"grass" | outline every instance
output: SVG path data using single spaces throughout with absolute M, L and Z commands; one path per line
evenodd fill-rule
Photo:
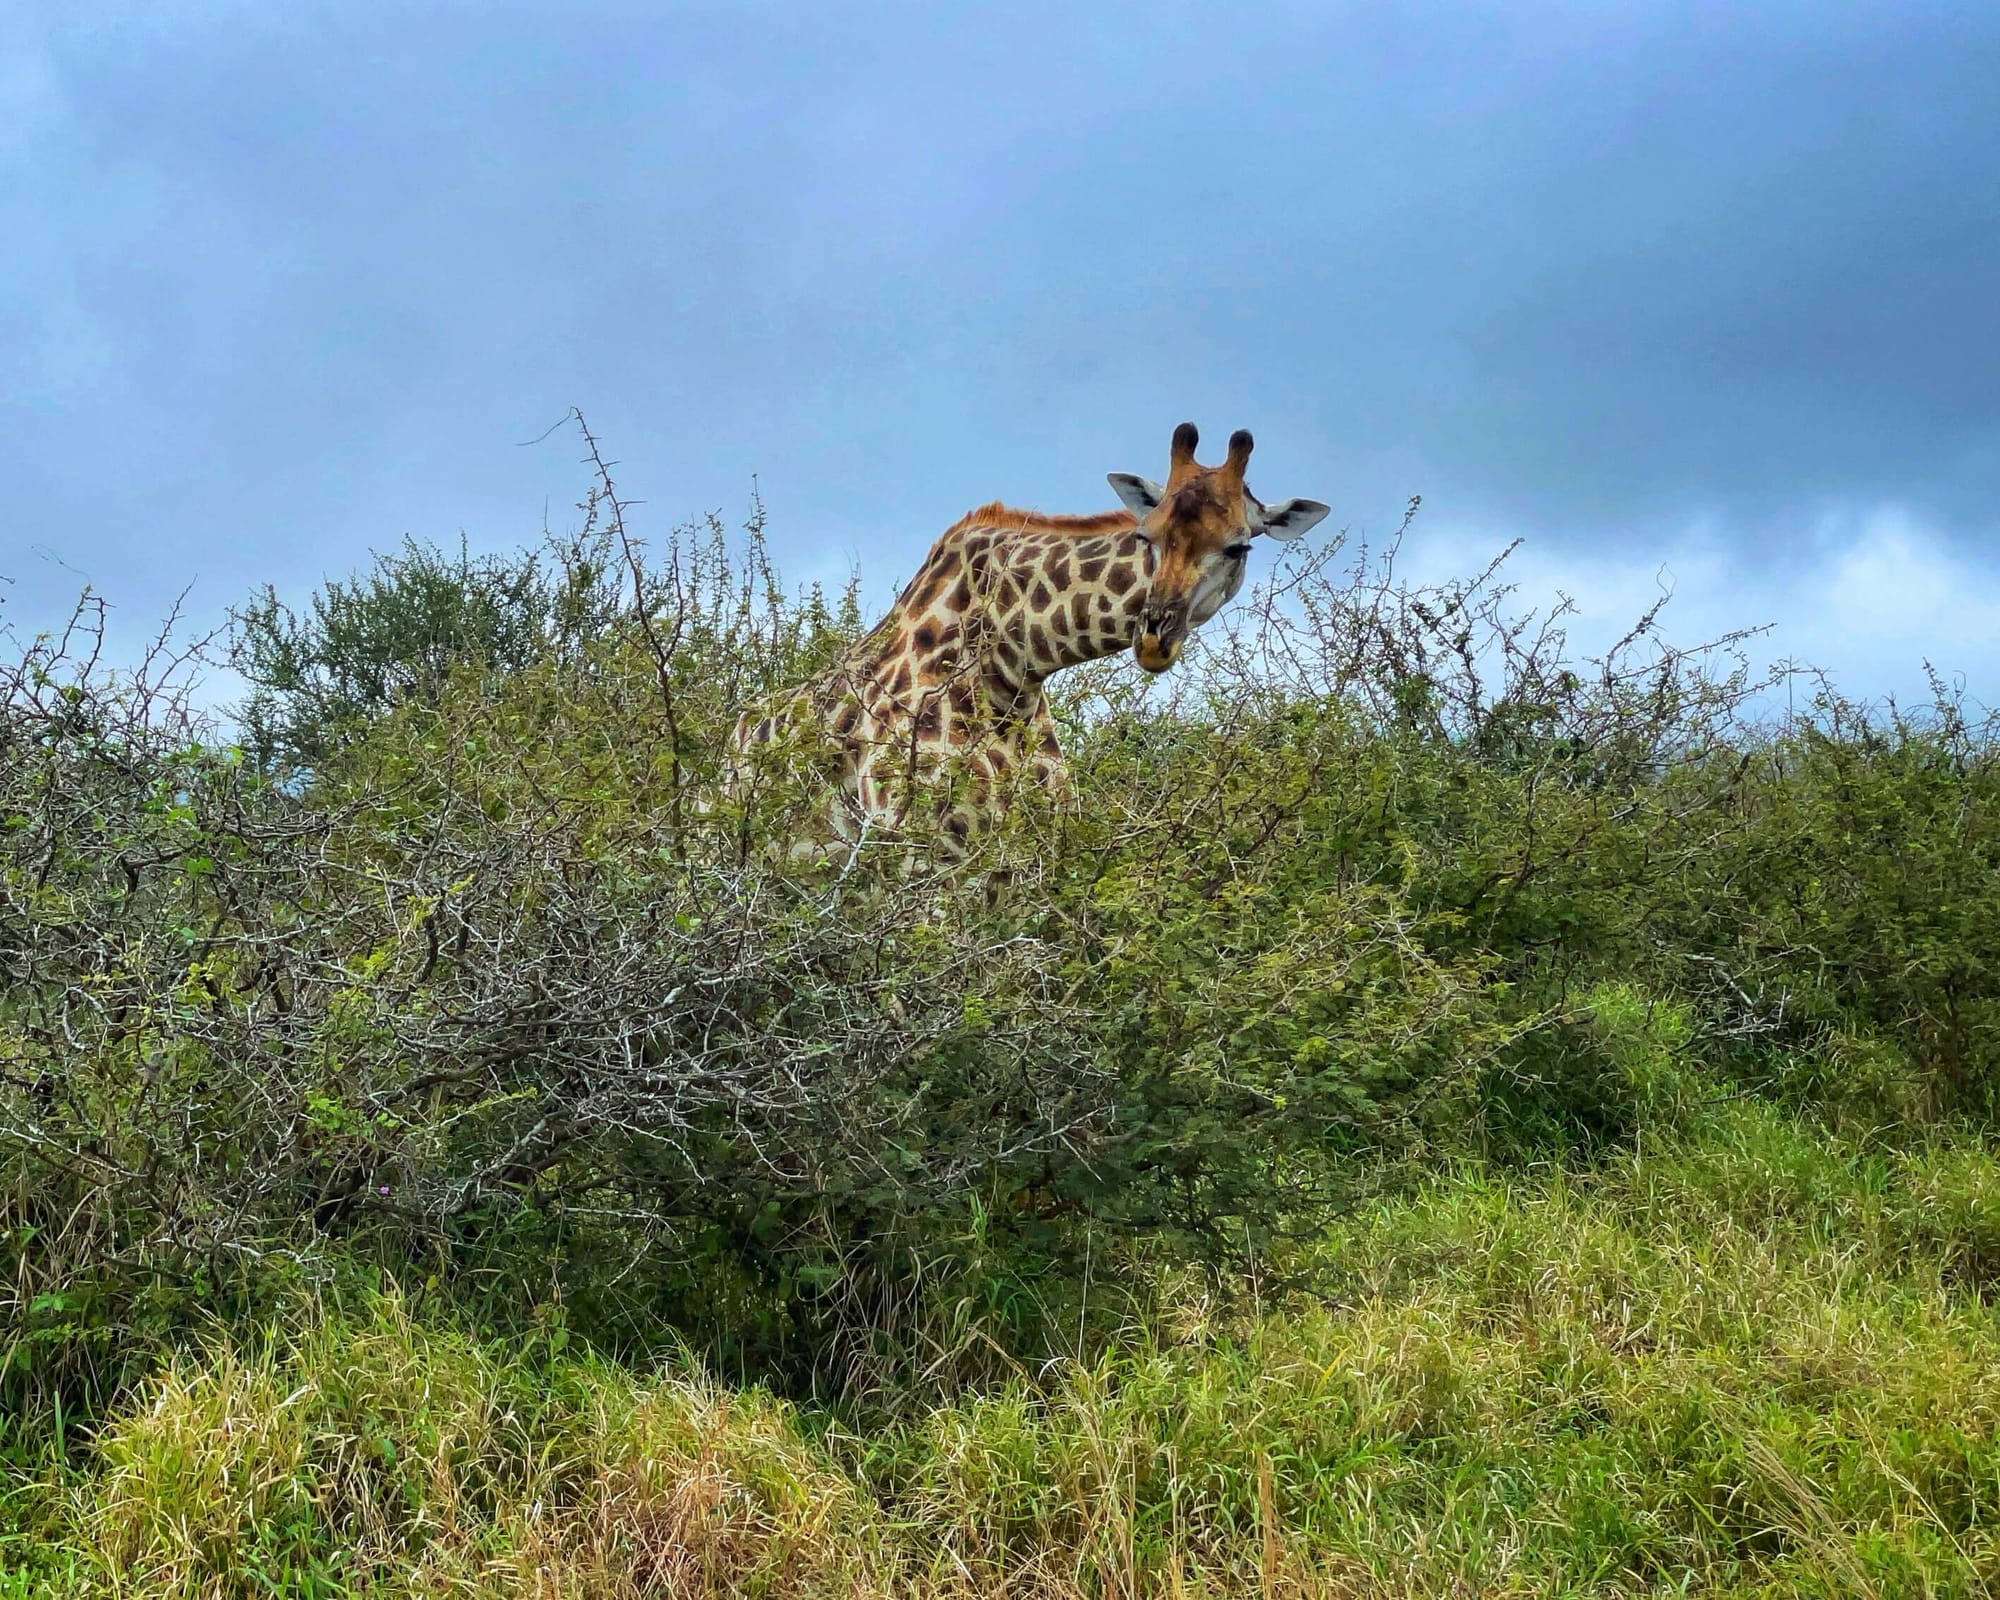
M 1969 1144 L 1878 1153 L 1744 1103 L 1667 1146 L 1616 1155 L 1586 1174 L 1457 1172 L 1358 1218 L 1322 1245 L 1326 1292 L 1240 1321 L 1208 1317 L 1198 1303 L 1116 1353 L 1026 1376 L 999 1392 L 935 1404 L 863 1435 L 681 1366 L 636 1373 L 547 1340 L 504 1347 L 414 1319 L 395 1297 L 185 1356 L 152 1379 L 69 1465 L 15 1469 L 0 1530 L 0 1596 L 1199 1595 L 1985 1595 L 2000 1591 L 2000 1278 L 2000 1163 Z

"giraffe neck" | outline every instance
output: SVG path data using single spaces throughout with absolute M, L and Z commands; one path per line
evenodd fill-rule
M 974 513 L 940 539 L 891 612 L 863 647 L 872 676 L 893 694 L 970 678 L 981 681 L 1000 703 L 1031 710 L 1044 681 L 1057 671 L 1132 647 L 1148 582 L 1149 554 L 1134 534 L 1134 519 L 1122 512 L 1082 518 L 1041 518 L 995 505 Z
M 981 618 L 971 625 L 994 636 L 990 657 L 995 669 L 1032 688 L 1059 671 L 1132 648 L 1148 582 L 1148 553 L 1129 528 L 1099 533 L 1001 536 L 989 560 L 998 581 Z

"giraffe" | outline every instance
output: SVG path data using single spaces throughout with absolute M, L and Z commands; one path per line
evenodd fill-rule
M 1240 590 L 1255 539 L 1295 540 L 1328 514 L 1327 505 L 1297 498 L 1266 506 L 1248 491 L 1244 474 L 1254 441 L 1246 430 L 1231 435 L 1225 462 L 1210 468 L 1196 463 L 1197 429 L 1185 422 L 1173 432 L 1166 485 L 1127 473 L 1108 475 L 1125 509 L 1085 515 L 1046 515 L 989 502 L 943 533 L 887 615 L 824 673 L 739 718 L 730 749 L 730 788 L 742 794 L 751 750 L 797 736 L 827 752 L 834 782 L 826 840 L 800 842 L 807 855 L 829 844 L 852 851 L 869 837 L 895 836 L 927 805 L 948 851 L 962 853 L 1004 809 L 1010 783 L 1024 776 L 1059 790 L 1063 783 L 1061 753 L 1043 686 L 1055 672 L 1130 648 L 1140 668 L 1156 675 L 1174 666 L 1189 636 Z

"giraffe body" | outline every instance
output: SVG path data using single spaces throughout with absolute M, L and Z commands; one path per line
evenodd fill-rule
M 800 841 L 806 851 L 899 834 L 927 811 L 953 846 L 963 850 L 1005 807 L 1009 788 L 1024 777 L 1049 788 L 1062 785 L 1061 753 L 1043 689 L 1048 677 L 1063 669 L 1130 649 L 1144 668 L 1158 673 L 1174 663 L 1187 636 L 1238 591 L 1254 536 L 1295 537 L 1327 512 L 1314 501 L 1289 501 L 1267 509 L 1242 484 L 1250 436 L 1236 434 L 1228 463 L 1209 470 L 1193 464 L 1194 428 L 1186 423 L 1174 435 L 1174 469 L 1165 488 L 1135 477 L 1111 477 L 1128 509 L 1084 516 L 1050 516 L 991 503 L 965 516 L 939 539 L 888 614 L 825 673 L 740 718 L 732 744 L 733 786 L 740 786 L 752 748 L 798 738 L 829 758 L 833 792 L 824 841 Z

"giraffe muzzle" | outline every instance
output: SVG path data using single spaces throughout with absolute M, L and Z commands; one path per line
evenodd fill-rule
M 1135 658 L 1144 671 L 1159 673 L 1168 670 L 1177 660 L 1185 634 L 1183 620 L 1178 617 L 1150 614 L 1144 618 L 1134 651 Z

